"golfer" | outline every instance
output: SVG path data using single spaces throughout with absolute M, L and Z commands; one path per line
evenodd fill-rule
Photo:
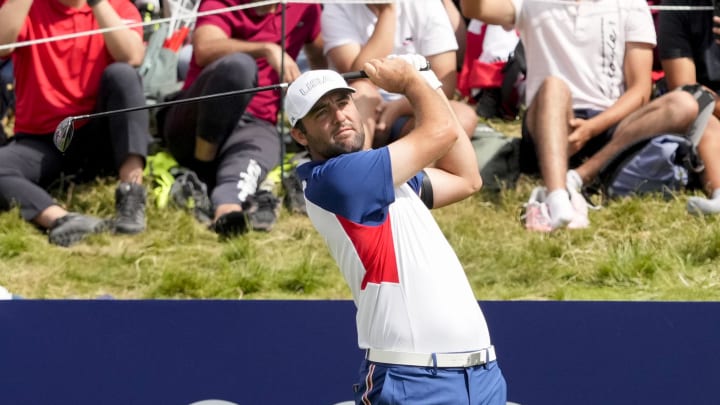
M 419 73 L 411 64 L 400 58 L 372 59 L 363 67 L 372 82 L 387 91 L 404 94 L 415 110 L 416 126 L 408 135 L 380 149 L 362 150 L 365 134 L 361 117 L 352 98 L 353 89 L 335 72 L 328 70 L 307 71 L 289 86 L 285 101 L 293 139 L 308 148 L 312 161 L 297 168 L 303 182 L 308 214 L 317 230 L 322 234 L 351 289 L 357 309 L 358 344 L 366 352 L 359 383 L 355 387 L 357 404 L 506 404 L 506 386 L 496 358 L 484 317 L 457 257 L 428 209 L 443 206 L 465 198 L 478 191 L 482 183 L 471 144 L 450 109 L 437 78 L 430 72 Z

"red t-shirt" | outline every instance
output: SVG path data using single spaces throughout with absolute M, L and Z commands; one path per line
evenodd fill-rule
M 106 48 L 102 33 L 17 48 L 12 53 L 14 67 L 16 107 L 15 133 L 42 134 L 52 133 L 60 122 L 66 117 L 92 112 L 95 107 L 101 76 L 105 68 L 114 61 Z M 44 0 L 33 2 L 16 41 L 20 42 L 98 29 L 98 25 L 90 7 L 70 8 L 55 0 Z M 108 0 L 124 21 L 141 22 L 137 8 L 128 0 Z M 142 36 L 142 26 L 132 29 Z
M 246 9 L 231 12 L 199 17 L 195 27 L 209 24 L 215 25 L 225 32 L 229 37 L 249 41 L 281 43 L 282 7 L 277 7 L 276 13 L 258 16 Z M 286 4 L 286 52 L 295 60 L 305 43 L 311 43 L 320 33 L 320 19 L 321 9 L 318 4 L 294 4 Z M 256 117 L 276 124 L 280 98 L 279 91 L 262 91 L 255 94 L 245 111 Z M 279 75 L 267 62 L 266 58 L 256 59 L 258 67 L 258 86 L 265 86 L 279 83 Z M 221 9 L 250 2 L 246 0 L 204 0 L 199 7 L 199 12 Z M 193 55 L 185 82 L 184 87 L 188 88 L 198 76 L 202 68 L 198 66 Z

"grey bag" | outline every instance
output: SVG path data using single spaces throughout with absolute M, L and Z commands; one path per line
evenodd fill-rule
M 639 195 L 651 193 L 661 193 L 668 198 L 673 192 L 683 189 L 688 185 L 690 171 L 685 163 L 692 152 L 692 143 L 686 137 L 668 134 L 655 137 L 645 143 L 640 143 L 637 151 L 629 154 L 625 160 L 618 163 L 614 171 L 609 173 L 606 182 L 606 193 L 608 197 L 613 198 L 634 194 Z
M 167 95 L 174 93 L 179 90 L 182 84 L 178 79 L 177 69 L 178 63 L 178 54 L 170 49 L 164 47 L 163 44 L 168 33 L 168 24 L 161 24 L 159 28 L 153 33 L 149 39 L 145 57 L 138 70 L 142 78 L 145 96 L 152 101 L 160 102 L 164 100 Z
M 520 173 L 519 162 L 520 138 L 511 137 L 499 132 L 487 125 L 481 123 L 477 126 L 471 139 L 475 151 L 480 172 L 483 182 L 483 189 L 490 191 L 499 191 L 503 188 L 514 188 L 519 177 Z
M 687 85 L 678 90 L 687 91 L 695 97 L 699 106 L 699 114 L 685 135 L 660 135 L 648 140 L 641 141 L 623 151 L 608 164 L 601 172 L 599 178 L 606 195 L 611 198 L 635 194 L 662 193 L 667 199 L 674 192 L 686 187 L 692 181 L 694 176 L 705 168 L 697 152 L 697 148 L 710 116 L 713 112 L 715 104 L 713 95 L 699 85 Z

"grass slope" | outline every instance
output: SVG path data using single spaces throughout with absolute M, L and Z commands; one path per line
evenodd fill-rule
M 435 211 L 435 217 L 461 259 L 478 299 L 487 300 L 547 299 L 556 300 L 720 300 L 720 224 L 716 218 L 695 218 L 685 212 L 685 194 L 667 202 L 658 197 L 639 198 L 616 201 L 590 214 L 592 228 L 544 235 L 526 232 L 519 222 L 520 209 L 536 180 L 522 179 L 517 189 L 494 195 L 481 193 L 460 203 Z M 107 295 L 117 298 L 318 299 L 350 299 L 349 291 L 323 242 L 306 217 L 281 211 L 279 222 L 271 233 L 254 233 L 224 241 L 195 221 L 191 214 L 176 208 L 157 209 L 151 199 L 148 209 L 148 231 L 136 236 L 97 235 L 71 248 L 61 248 L 48 244 L 46 235 L 20 218 L 17 209 L 0 214 L 0 283 L 14 293 L 29 298 L 92 298 Z M 78 186 L 55 194 L 56 199 L 72 210 L 108 217 L 113 214 L 115 183 L 111 178 L 93 184 Z M 519 135 L 517 123 L 496 124 L 505 133 Z

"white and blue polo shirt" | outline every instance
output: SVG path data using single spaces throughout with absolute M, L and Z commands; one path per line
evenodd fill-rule
M 357 309 L 358 344 L 360 348 L 426 353 L 470 351 L 490 347 L 490 339 L 486 323 L 460 262 L 429 211 L 418 196 L 422 173 L 395 189 L 393 183 L 389 152 L 386 147 L 341 155 L 323 162 L 309 162 L 296 169 L 303 182 L 308 214 L 315 227 L 324 238 L 351 289 Z

